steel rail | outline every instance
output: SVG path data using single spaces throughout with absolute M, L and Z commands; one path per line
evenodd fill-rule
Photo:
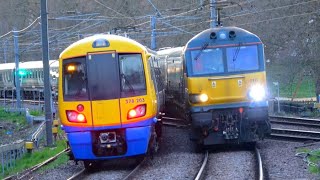
M 262 161 L 260 153 L 257 147 L 255 147 L 255 152 L 258 163 L 259 176 L 259 180 L 263 180 L 264 179 L 264 175 Z
M 30 174 L 34 172 L 40 168 L 48 164 L 49 163 L 53 162 L 55 160 L 62 154 L 71 150 L 68 148 L 66 149 L 65 149 L 60 152 L 54 156 L 34 166 L 28 169 L 17 175 L 8 177 L 3 180 L 19 179 L 21 179 L 25 178 Z M 19 176 L 20 175 L 22 176 Z
M 171 126 L 178 127 L 181 128 L 179 127 L 185 128 L 183 127 L 188 127 L 188 125 L 184 125 L 177 123 L 165 122 L 161 122 L 164 124 L 162 125 Z
M 190 125 L 185 123 L 188 123 L 183 119 L 168 117 L 163 117 L 162 120 L 163 125 L 169 126 L 180 127 L 187 127 Z
M 69 178 L 66 180 L 72 180 L 77 178 L 81 176 L 85 171 L 85 169 L 82 169 L 82 170 L 74 174 Z
M 195 180 L 200 180 L 202 179 L 204 174 L 204 170 L 207 164 L 208 160 L 209 153 L 207 150 L 204 155 L 203 163 L 202 164 L 200 169 L 197 174 L 195 178 Z
M 125 180 L 132 179 L 133 176 L 142 165 L 143 163 L 144 165 L 144 161 L 145 162 L 147 158 L 145 157 L 131 172 L 126 176 L 122 179 Z
M 293 117 L 277 116 L 276 116 L 268 116 L 271 118 L 270 121 L 272 123 L 287 124 L 296 125 L 307 126 L 320 127 L 320 119 L 301 118 L 297 117 Z
M 271 128 L 271 134 L 270 136 L 274 137 L 278 137 L 291 138 L 296 139 L 313 140 L 320 140 L 320 132 L 312 131 L 297 130 L 291 129 L 273 128 Z

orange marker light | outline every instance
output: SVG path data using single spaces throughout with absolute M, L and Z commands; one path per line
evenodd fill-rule
M 67 71 L 75 71 L 75 69 L 76 69 L 74 65 L 70 65 L 67 67 Z

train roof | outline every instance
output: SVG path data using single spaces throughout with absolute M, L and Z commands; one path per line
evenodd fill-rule
M 14 69 L 15 65 L 15 63 L 3 63 L 5 64 L 0 64 L 0 70 Z
M 21 69 L 32 69 L 43 68 L 43 64 L 42 62 L 44 61 L 29 61 L 27 62 L 20 62 L 19 67 Z M 0 64 L 0 70 L 16 69 L 15 68 L 15 63 L 3 63 L 5 64 Z M 59 65 L 59 61 L 55 60 L 49 60 L 49 63 L 50 67 L 58 67 Z
M 152 53 L 152 51 L 148 50 L 146 47 L 139 43 L 131 39 L 124 37 L 116 35 L 115 35 L 99 34 L 101 35 L 96 35 L 84 38 L 72 44 L 68 47 L 61 53 L 59 58 L 62 59 L 72 58 L 73 57 L 86 56 L 88 52 L 108 51 L 112 51 L 117 50 L 117 52 L 128 53 L 135 53 L 148 52 Z M 100 47 L 94 47 L 94 43 L 99 41 L 100 40 L 105 40 L 107 41 L 106 46 Z
M 211 28 L 203 31 L 198 34 L 188 41 L 187 46 L 187 48 L 200 47 L 205 43 L 220 45 L 228 44 L 249 43 L 258 42 L 256 43 L 261 43 L 261 42 L 260 38 L 256 35 L 248 31 L 241 28 L 235 27 L 218 27 L 216 28 Z M 235 37 L 234 38 L 230 38 L 229 33 L 233 31 L 235 33 Z M 210 38 L 213 32 L 214 34 L 215 32 L 216 38 Z
M 157 51 L 157 55 L 159 56 L 168 55 L 174 55 L 172 54 L 176 55 L 176 54 L 180 55 L 184 47 L 176 47 L 174 48 L 170 48 L 162 50 Z

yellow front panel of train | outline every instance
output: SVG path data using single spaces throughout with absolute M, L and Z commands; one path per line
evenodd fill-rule
M 202 94 L 204 93 L 208 95 L 208 101 L 204 103 L 200 103 L 202 105 L 223 104 L 227 103 L 244 102 L 248 101 L 248 92 L 254 84 L 258 84 L 266 87 L 266 83 L 265 72 L 259 72 L 255 73 L 223 76 L 199 77 L 187 78 L 188 90 L 188 94 Z
M 94 118 L 93 124 L 94 126 L 117 125 L 121 125 L 120 114 L 119 105 L 119 101 L 118 99 L 114 99 L 112 100 L 106 100 L 96 101 L 92 101 L 92 108 L 93 120 Z

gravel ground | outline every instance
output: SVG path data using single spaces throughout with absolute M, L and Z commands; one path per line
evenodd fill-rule
M 259 146 L 264 168 L 267 169 L 267 174 L 269 179 L 272 180 L 295 179 L 320 179 L 308 172 L 307 165 L 301 157 L 295 156 L 297 152 L 297 148 L 303 146 L 304 144 L 300 142 L 293 142 L 274 140 L 268 140 L 268 139 L 258 143 Z M 320 147 L 320 145 L 316 145 L 318 146 L 310 147 L 312 149 Z
M 192 146 L 188 136 L 187 129 L 182 129 L 171 127 L 165 127 L 163 132 L 164 136 L 159 153 L 155 155 L 153 159 L 148 159 L 137 172 L 133 179 L 147 179 L 145 180 L 155 179 L 159 180 L 164 179 L 193 179 L 195 176 L 201 164 L 202 154 L 192 153 Z M 112 179 L 120 179 L 127 175 L 128 171 L 124 172 L 122 169 L 114 168 L 110 171 L 106 171 L 92 174 L 84 179 L 109 179 L 110 175 L 114 175 Z
M 194 153 L 193 149 L 193 145 L 189 138 L 187 129 L 182 129 L 171 127 L 165 127 L 164 132 L 164 138 L 161 149 L 160 153 L 152 160 L 148 161 L 137 174 L 136 179 L 193 179 L 196 175 L 201 165 L 204 154 Z
M 182 179 L 193 179 L 202 164 L 203 154 L 194 152 L 192 143 L 189 139 L 187 129 L 183 129 L 171 127 L 164 127 L 164 136 L 160 152 L 155 155 L 154 159 L 148 159 L 144 164 L 137 172 L 133 179 Z M 294 156 L 297 152 L 297 148 L 304 146 L 302 142 L 291 142 L 267 139 L 257 143 L 261 153 L 267 179 L 275 180 L 290 179 L 318 179 L 320 178 L 308 172 L 307 165 L 301 157 Z M 210 151 L 209 162 L 206 172 L 206 179 L 216 179 L 220 180 L 231 179 L 255 179 L 255 169 L 256 165 L 254 153 L 240 148 L 225 148 L 221 150 Z M 134 167 L 134 161 L 131 159 L 120 159 L 122 160 L 110 161 L 105 162 L 98 171 L 91 173 L 87 173 L 79 179 L 121 179 L 127 175 Z M 65 179 L 71 176 L 78 171 L 83 168 L 83 164 L 75 165 L 72 161 L 57 168 L 36 174 L 34 179 Z M 316 144 L 307 148 L 313 149 L 320 148 L 320 143 Z
M 226 151 L 218 152 L 211 152 L 209 156 L 209 159 L 206 171 L 206 179 L 224 180 L 229 179 L 245 180 L 248 179 L 255 179 L 256 175 L 256 162 L 255 155 L 253 151 L 228 150 L 224 150 Z
M 203 156 L 202 154 L 193 153 L 192 143 L 189 139 L 187 129 L 183 129 L 171 127 L 165 127 L 163 132 L 164 136 L 161 146 L 161 150 L 155 155 L 153 159 L 147 159 L 146 161 L 137 172 L 133 179 L 158 179 L 193 179 L 201 165 Z M 114 161 L 108 161 L 101 165 L 98 171 L 91 173 L 87 173 L 79 179 L 121 179 L 127 175 L 134 167 L 135 161 L 131 159 L 121 159 Z M 76 166 L 72 162 L 67 162 L 69 163 L 58 168 L 40 173 L 34 174 L 35 179 L 66 179 L 76 172 L 83 168 L 82 164 Z
M 35 180 L 49 180 L 66 179 L 70 177 L 74 174 L 83 169 L 83 167 L 82 163 L 79 163 L 79 165 L 74 165 L 76 164 L 72 161 L 69 161 L 65 164 L 64 164 L 59 167 L 52 169 L 44 171 L 42 171 L 40 170 L 25 178 L 23 179 L 28 180 L 32 179 Z

